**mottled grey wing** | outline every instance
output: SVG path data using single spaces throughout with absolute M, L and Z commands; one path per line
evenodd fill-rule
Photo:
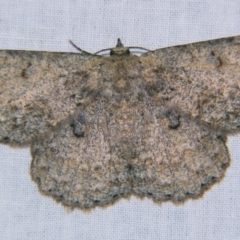
M 143 60 L 147 59 L 152 62 L 154 72 L 153 81 L 159 90 L 156 95 L 160 101 L 179 108 L 180 111 L 198 120 L 211 125 L 211 128 L 221 129 L 227 131 L 240 130 L 240 37 L 227 38 L 179 46 L 156 50 L 152 53 L 148 53 L 142 56 Z
M 60 201 L 63 205 L 71 207 L 78 207 L 84 209 L 89 209 L 98 206 L 103 206 L 113 202 L 120 196 L 127 196 L 131 191 L 131 182 L 129 176 L 129 172 L 126 159 L 121 159 L 118 155 L 119 151 L 112 149 L 119 139 L 112 139 L 111 133 L 114 129 L 110 130 L 110 126 L 106 120 L 107 116 L 100 113 L 97 115 L 87 116 L 87 121 L 84 120 L 82 115 L 77 116 L 75 120 L 76 124 L 64 124 L 58 130 L 51 134 L 45 140 L 34 141 L 31 147 L 31 151 L 33 158 L 31 169 L 32 178 L 38 185 L 39 189 L 43 194 L 51 196 L 58 201 Z
M 134 169 L 132 184 L 132 191 L 139 196 L 146 196 L 150 197 L 155 201 L 160 202 L 168 200 L 178 203 L 190 198 L 196 198 L 202 196 L 205 190 L 221 179 L 224 175 L 226 169 L 229 165 L 230 159 L 227 148 L 225 144 L 226 139 L 214 131 L 209 131 L 209 128 L 205 127 L 186 117 L 180 117 L 177 126 L 171 127 L 172 123 L 170 119 L 163 114 L 152 122 L 145 125 L 142 142 L 144 143 L 144 151 L 136 161 L 132 168 Z
M 84 85 L 84 77 L 86 74 L 82 68 L 82 65 L 85 61 L 87 57 L 80 54 L 68 53 L 37 52 L 25 51 L 16 51 L 4 50 L 0 52 L 0 143 L 23 144 L 29 143 L 33 139 L 51 130 L 56 126 L 71 113 L 75 110 L 79 102 L 76 96 L 77 89 Z
M 33 142 L 31 149 L 33 160 L 31 168 L 32 179 L 37 182 L 40 191 L 46 195 L 52 196 L 66 206 L 88 209 L 98 206 L 105 206 L 122 197 L 126 197 L 132 194 L 142 197 L 147 196 L 158 202 L 170 200 L 177 202 L 202 195 L 205 189 L 223 177 L 225 170 L 229 163 L 229 157 L 224 138 L 191 120 L 183 117 L 179 119 L 179 125 L 174 128 L 168 128 L 171 123 L 164 113 L 156 114 L 155 109 L 151 110 L 147 108 L 146 101 L 130 105 L 114 111 L 116 104 L 113 99 L 113 105 L 99 101 L 87 109 L 95 109 L 97 113 L 91 115 L 86 108 L 79 114 L 71 124 L 65 124 L 47 138 Z

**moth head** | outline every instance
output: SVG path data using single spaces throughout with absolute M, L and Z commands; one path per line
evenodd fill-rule
M 109 48 L 103 49 L 94 53 L 90 53 L 84 50 L 83 50 L 77 46 L 70 40 L 69 41 L 73 46 L 74 47 L 79 51 L 84 54 L 94 56 L 98 55 L 99 57 L 99 54 L 106 51 L 110 51 L 110 56 L 120 56 L 129 55 L 131 54 L 130 49 L 136 49 L 143 50 L 149 52 L 151 52 L 151 50 L 141 47 L 132 46 L 128 47 L 124 47 L 124 46 L 121 41 L 120 38 L 118 38 L 116 47 L 112 48 Z
M 110 52 L 111 57 L 113 55 L 118 56 L 125 55 L 129 55 L 130 53 L 130 51 L 128 47 L 124 47 L 120 39 L 121 38 L 118 38 L 116 47 L 111 49 Z

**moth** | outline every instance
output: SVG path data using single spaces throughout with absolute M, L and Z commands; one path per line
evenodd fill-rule
M 0 50 L 0 142 L 12 146 L 26 147 L 30 145 L 32 160 L 30 172 L 32 179 L 36 182 L 41 193 L 50 197 L 70 208 L 91 209 L 97 206 L 103 207 L 113 203 L 118 199 L 125 198 L 134 195 L 140 197 L 148 197 L 158 203 L 169 201 L 179 203 L 191 198 L 195 199 L 203 195 L 205 190 L 222 179 L 231 159 L 226 144 L 228 135 L 238 133 L 240 129 L 240 37 L 226 38 L 148 51 L 140 56 L 132 54 L 129 47 L 124 47 L 120 40 L 115 48 L 110 48 L 110 56 L 104 56 L 83 51 L 79 53 L 67 53 L 7 50 Z

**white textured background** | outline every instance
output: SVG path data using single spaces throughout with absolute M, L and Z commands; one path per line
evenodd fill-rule
M 236 136 L 229 139 L 228 144 L 232 158 L 232 163 L 223 181 L 216 185 L 199 200 L 191 200 L 180 206 L 176 206 L 170 203 L 158 205 L 147 199 L 140 200 L 133 197 L 129 200 L 121 200 L 111 207 L 104 209 L 96 209 L 89 213 L 76 210 L 70 213 L 66 212 L 62 206 L 57 204 L 50 198 L 44 197 L 38 193 L 37 186 L 30 180 L 29 169 L 31 157 L 28 149 L 12 149 L 6 146 L 0 145 L 0 239 L 6 240 L 10 239 L 22 240 L 49 239 L 53 240 L 72 239 L 129 239 L 133 240 L 144 239 L 170 239 L 183 240 L 187 239 L 214 240 L 236 240 L 240 238 L 240 136 Z M 0 49 L 21 49 L 43 51 L 75 51 L 67 40 L 72 39 L 76 44 L 87 51 L 93 52 L 103 48 L 115 46 L 117 37 L 120 37 L 125 45 L 135 45 L 153 49 L 175 45 L 236 35 L 240 35 L 240 0 L 178 0 L 174 1 L 148 0 L 94 0 L 0 0 Z

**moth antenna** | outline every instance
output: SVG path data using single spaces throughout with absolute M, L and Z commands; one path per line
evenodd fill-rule
M 135 46 L 126 47 L 129 49 L 138 49 L 143 50 L 148 52 L 152 52 L 152 50 L 142 47 Z M 118 38 L 117 41 L 117 43 L 115 48 L 121 48 L 125 46 L 123 45 L 120 38 Z M 106 51 L 110 51 L 114 48 L 105 48 L 107 49 L 103 49 L 98 51 L 94 53 L 96 55 L 102 52 Z
M 85 54 L 90 55 L 97 55 L 94 53 L 90 53 L 84 50 L 83 50 L 77 46 L 69 39 L 70 44 L 74 47 L 79 51 Z
M 144 50 L 148 52 L 152 52 L 154 51 L 143 47 L 131 46 L 127 48 L 131 49 L 135 49 L 133 48 L 138 49 Z
M 105 48 L 107 49 L 103 49 L 98 51 L 93 54 L 94 55 L 96 55 L 102 52 L 106 51 L 110 51 L 114 48 Z

